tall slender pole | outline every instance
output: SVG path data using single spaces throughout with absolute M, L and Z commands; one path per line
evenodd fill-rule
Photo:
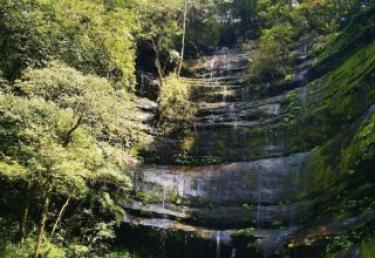
M 184 59 L 185 46 L 186 30 L 187 10 L 188 12 L 187 4 L 187 0 L 182 0 L 184 1 L 183 14 L 183 27 L 182 42 L 180 56 L 177 72 L 177 76 L 179 79 L 181 72 L 182 68 Z

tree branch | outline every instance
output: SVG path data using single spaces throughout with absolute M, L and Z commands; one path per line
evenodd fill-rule
M 83 118 L 83 116 L 81 115 L 74 126 L 69 130 L 64 138 L 63 145 L 65 147 L 67 147 L 71 139 L 71 137 L 75 130 L 79 128 L 78 127 L 81 125 Z

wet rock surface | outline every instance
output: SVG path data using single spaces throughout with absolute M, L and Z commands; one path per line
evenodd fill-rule
M 197 75 L 193 78 L 182 78 L 187 82 L 191 84 L 193 89 L 191 100 L 197 103 L 198 110 L 193 121 L 181 132 L 166 138 L 160 138 L 155 141 L 155 147 L 148 147 L 152 150 L 158 150 L 151 153 L 151 162 L 162 164 L 181 163 L 181 157 L 191 159 L 198 159 L 202 157 L 227 162 L 247 161 L 271 157 L 276 157 L 288 155 L 292 153 L 286 146 L 285 134 L 288 134 L 284 121 L 288 114 L 289 94 L 291 90 L 300 87 L 296 97 L 302 99 L 306 97 L 307 91 L 307 71 L 312 64 L 309 55 L 301 54 L 300 64 L 297 65 L 296 72 L 290 79 L 269 82 L 264 85 L 252 84 L 244 78 L 248 71 L 252 53 L 245 54 L 237 50 L 220 50 L 215 54 L 202 58 L 191 65 L 191 69 Z
M 123 204 L 129 213 L 125 220 L 126 224 L 149 229 L 176 232 L 216 243 L 216 256 L 221 258 L 220 251 L 221 246 L 231 247 L 231 257 L 243 257 L 235 252 L 236 248 L 252 242 L 256 250 L 266 250 L 271 253 L 278 251 L 307 217 L 312 202 L 301 201 L 300 195 L 303 189 L 300 189 L 301 172 L 309 156 L 309 152 L 289 154 L 285 147 L 283 135 L 284 125 L 283 120 L 287 113 L 288 92 L 297 87 L 304 87 L 306 83 L 306 71 L 311 63 L 307 56 L 302 57 L 296 75 L 288 81 L 277 81 L 265 86 L 261 93 L 255 96 L 256 90 L 244 78 L 251 56 L 236 50 L 221 50 L 192 64 L 192 69 L 196 71 L 196 77 L 184 79 L 194 87 L 192 98 L 198 105 L 198 111 L 190 127 L 186 128 L 184 133 L 175 137 L 166 137 L 157 144 L 158 162 L 166 165 L 151 164 L 138 167 L 131 171 L 133 182 L 132 198 Z M 215 159 L 224 163 L 214 165 L 185 166 L 172 164 L 185 141 L 190 141 L 189 157 L 202 160 Z M 305 90 L 297 91 L 297 97 L 302 98 L 307 94 Z

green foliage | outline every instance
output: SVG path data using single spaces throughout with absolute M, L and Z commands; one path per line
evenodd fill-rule
M 77 129 L 71 136 L 71 140 L 69 145 L 65 147 L 63 145 L 65 135 L 73 126 L 75 122 L 72 110 L 61 111 L 54 105 L 46 102 L 38 98 L 32 98 L 28 100 L 22 98 L 9 96 L 4 96 L 0 98 L 0 121 L 1 127 L 0 134 L 3 141 L 0 147 L 4 157 L 1 162 L 2 172 L 10 177 L 20 177 L 32 184 L 38 185 L 43 191 L 47 189 L 52 182 L 57 191 L 69 193 L 75 192 L 77 193 L 87 190 L 84 182 L 84 178 L 89 177 L 92 170 L 99 166 L 100 160 L 96 150 L 92 146 L 92 139 L 84 129 Z
M 95 73 L 109 78 L 123 86 L 131 87 L 134 83 L 135 41 L 132 34 L 138 29 L 136 17 L 132 11 L 124 8 L 117 8 L 113 10 L 108 10 L 98 1 L 44 1 L 40 0 L 14 1 L 1 0 L 0 11 L 2 15 L 0 27 L 0 43 L 3 49 L 0 55 L 0 68 L 7 79 L 13 80 L 17 78 L 26 67 L 43 67 L 48 60 L 58 59 L 85 72 Z
M 251 65 L 251 75 L 253 80 L 269 80 L 269 78 L 278 78 L 284 76 L 288 73 L 288 65 L 291 61 L 289 55 L 289 44 L 293 41 L 295 34 L 294 28 L 287 23 L 275 25 L 269 29 L 263 30 L 262 34 L 259 41 L 259 54 Z
M 135 102 L 135 98 L 125 90 L 115 90 L 110 83 L 106 79 L 91 75 L 84 75 L 76 70 L 58 62 L 50 62 L 45 69 L 28 69 L 16 85 L 20 92 L 29 97 L 39 96 L 48 101 L 56 103 L 61 108 L 69 108 L 74 112 L 74 116 L 77 126 L 85 125 L 97 139 L 113 146 L 117 146 L 123 149 L 129 149 L 139 144 L 141 140 L 145 135 L 141 133 L 140 126 L 141 128 L 140 112 Z
M 52 194 L 74 197 L 81 197 L 88 191 L 87 182 L 99 171 L 104 159 L 94 140 L 85 129 L 75 127 L 74 115 L 71 109 L 61 110 L 55 105 L 36 97 L 28 99 L 8 95 L 0 97 L 0 135 L 3 140 L 0 149 L 3 156 L 0 167 L 2 176 L 8 178 L 8 184 L 14 181 L 21 181 L 24 189 L 17 191 L 19 201 L 23 195 L 27 196 L 22 205 L 16 208 L 19 214 L 27 214 L 28 209 L 40 207 L 40 221 L 37 225 L 38 230 L 35 251 L 35 256 L 42 252 L 41 243 L 48 215 L 49 205 Z
M 352 12 L 353 8 L 358 6 L 361 1 L 353 0 L 336 1 L 324 0 L 306 0 L 297 6 L 297 9 L 302 12 L 307 19 L 309 24 L 310 28 L 322 33 L 327 33 L 333 32 L 338 29 L 342 20 L 346 18 L 346 16 Z
M 340 236 L 336 236 L 331 239 L 331 243 L 326 247 L 326 252 L 331 254 L 336 252 L 339 251 L 347 251 L 354 245 L 353 241 L 349 235 L 338 235 Z
M 329 42 L 325 46 L 321 52 L 318 57 L 318 61 L 317 70 L 320 72 L 325 72 L 336 68 L 338 64 L 349 58 L 361 48 L 364 46 L 373 42 L 372 37 L 375 25 L 374 21 L 375 19 L 375 11 L 374 7 L 370 8 L 370 9 L 360 12 L 351 19 L 349 25 L 344 28 L 342 32 L 331 34 Z
M 189 101 L 190 96 L 191 92 L 191 87 L 188 83 L 181 80 L 178 80 L 176 76 L 170 76 L 165 79 L 165 82 L 161 90 L 159 101 L 161 116 L 161 120 L 171 121 L 178 122 L 182 122 L 191 119 L 195 108 L 192 102 Z
M 368 40 L 366 35 L 370 35 L 374 25 L 368 19 L 374 15 L 374 9 L 353 18 L 356 22 L 352 22 L 340 35 L 336 36 L 334 40 L 330 41 L 325 51 L 321 53 L 320 60 L 314 68 L 320 74 L 324 72 L 322 76 L 310 82 L 307 96 L 303 97 L 303 92 L 299 95 L 297 90 L 288 94 L 289 110 L 289 114 L 284 121 L 291 131 L 290 136 L 292 136 L 302 125 L 304 129 L 299 141 L 296 137 L 288 137 L 288 144 L 294 151 L 303 150 L 304 146 L 314 146 L 321 145 L 329 139 L 333 139 L 338 132 L 350 126 L 354 126 L 355 119 L 363 115 L 367 110 L 375 101 L 375 90 L 373 77 L 375 61 L 375 46 L 373 42 Z M 330 153 L 333 148 L 328 147 L 324 150 L 320 150 L 320 157 Z M 319 168 L 317 175 L 321 175 L 325 169 Z M 314 159 L 316 164 L 320 164 L 320 158 Z M 353 35 L 356 30 L 359 35 Z
M 268 29 L 275 25 L 280 24 L 286 23 L 291 24 L 297 33 L 302 30 L 306 28 L 307 24 L 305 18 L 301 13 L 291 6 L 290 1 L 280 0 L 282 1 L 266 0 L 259 0 L 257 3 L 257 14 L 259 21 L 259 26 L 263 29 Z
M 212 8 L 207 8 L 198 3 L 192 6 L 189 15 L 187 35 L 188 42 L 193 48 L 194 53 L 189 53 L 192 55 L 197 55 L 196 51 L 199 51 L 200 46 L 215 45 L 219 44 L 220 37 L 221 27 L 215 18 L 212 12 Z
M 63 50 L 67 51 L 61 54 L 62 60 L 86 72 L 94 72 L 99 75 L 121 82 L 124 86 L 131 87 L 135 82 L 134 74 L 135 50 L 135 40 L 133 34 L 139 28 L 136 16 L 131 9 L 119 8 L 111 10 L 106 10 L 100 2 L 79 0 L 81 1 L 52 1 L 52 6 L 56 13 L 56 18 L 59 28 L 66 28 L 61 32 L 69 37 L 74 45 L 78 45 L 78 48 L 68 49 L 69 45 Z M 69 51 L 77 51 L 71 53 Z M 71 56 L 71 60 L 67 59 Z
M 0 257 L 5 258 L 27 258 L 31 257 L 33 252 L 35 239 L 29 238 L 28 238 L 23 245 L 16 244 L 9 242 L 7 242 L 5 247 L 2 249 L 0 249 Z M 45 242 L 42 249 L 40 253 L 41 257 L 46 258 L 66 258 L 67 256 L 66 250 L 48 241 L 46 242 Z
M 27 224 L 35 224 L 34 217 L 27 218 L 27 210 L 40 209 L 39 217 L 46 218 L 47 223 L 60 220 L 63 213 L 61 199 L 79 199 L 86 203 L 93 203 L 82 211 L 74 213 L 69 219 L 71 223 L 64 230 L 60 230 L 57 235 L 68 236 L 73 232 L 82 231 L 79 243 L 87 244 L 90 252 L 108 248 L 104 243 L 113 238 L 113 228 L 116 222 L 125 215 L 119 202 L 126 197 L 125 193 L 131 185 L 128 176 L 120 174 L 122 170 L 126 169 L 128 153 L 134 144 L 139 144 L 132 132 L 140 132 L 140 120 L 136 120 L 138 109 L 131 95 L 122 89 L 115 90 L 107 80 L 93 75 L 84 75 L 76 70 L 58 62 L 52 62 L 42 69 L 27 69 L 23 76 L 13 87 L 21 97 L 5 93 L 0 96 L 0 136 L 3 140 L 0 144 L 0 178 L 7 185 L 18 185 L 18 188 L 6 202 L 11 208 L 8 213 L 15 218 L 26 216 Z M 21 201 L 18 206 L 11 203 L 12 198 Z M 40 222 L 37 227 L 41 229 L 45 228 L 45 222 Z M 76 206 L 67 202 L 68 208 L 73 210 Z M 38 253 L 43 253 L 44 244 Z M 62 241 L 63 246 L 67 243 Z M 26 194 L 27 198 L 22 199 Z M 124 114 L 125 109 L 128 113 Z
M 342 153 L 343 158 L 340 167 L 341 170 L 349 174 L 353 174 L 362 170 L 366 169 L 370 169 L 371 165 L 375 159 L 375 147 L 374 149 L 375 141 L 375 113 L 368 120 L 364 122 L 354 137 L 352 143 L 349 147 L 344 149 Z
M 178 1 L 166 0 L 159 0 L 157 1 L 145 1 L 141 3 L 139 9 L 140 15 L 141 31 L 139 35 L 141 40 L 142 40 L 148 44 L 154 52 L 155 58 L 155 66 L 158 72 L 159 79 L 162 85 L 166 70 L 166 69 L 162 63 L 162 55 L 168 56 L 170 50 L 175 48 L 176 44 L 175 43 L 182 33 L 182 29 L 179 23 L 178 8 Z

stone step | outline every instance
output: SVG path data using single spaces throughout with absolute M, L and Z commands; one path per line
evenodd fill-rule
M 219 82 L 225 83 L 229 83 L 227 84 L 234 83 L 238 83 L 239 81 L 243 82 L 243 74 L 241 73 L 237 73 L 239 74 L 235 74 L 224 76 L 226 75 L 221 76 L 217 76 L 211 77 L 210 76 L 198 75 L 197 78 L 202 79 L 203 79 L 208 82 L 212 82 L 217 83 L 215 82 L 221 83 Z
M 273 229 L 253 228 L 241 231 L 243 235 L 239 234 L 239 228 L 236 228 L 223 230 L 205 227 L 199 227 L 164 218 L 142 218 L 131 216 L 127 216 L 123 222 L 134 227 L 144 227 L 158 231 L 167 229 L 187 236 L 190 238 L 195 238 L 201 240 L 207 240 L 216 243 L 217 248 L 224 246 L 230 247 L 234 244 L 233 240 L 244 238 L 257 244 L 257 248 L 269 252 L 277 252 L 298 229 L 298 227 L 285 227 L 281 229 Z
M 286 223 L 296 220 L 308 205 L 298 201 L 299 185 L 292 183 L 298 181 L 299 173 L 310 153 L 300 153 L 283 157 L 263 159 L 255 161 L 229 163 L 229 164 L 190 167 L 184 166 L 164 166 L 156 165 L 139 167 L 130 171 L 133 182 L 133 188 L 131 198 L 124 203 L 124 207 L 133 213 L 143 214 L 154 218 L 166 218 L 197 225 L 205 225 L 208 220 L 212 225 L 217 227 L 250 224 L 255 222 L 262 223 L 271 223 L 276 220 Z
M 246 102 L 222 102 L 224 103 L 217 102 L 216 105 L 208 105 L 204 108 L 202 108 L 198 111 L 197 116 L 198 119 L 202 119 L 202 117 L 214 117 L 221 116 L 225 117 L 227 116 L 234 117 L 239 119 L 249 117 L 259 117 L 264 116 L 264 117 L 281 115 L 284 112 L 283 107 L 283 103 L 268 103 L 270 104 L 263 103 L 261 104 L 260 102 L 258 106 L 251 105 L 253 104 Z
M 303 202 L 297 203 L 272 205 L 253 203 L 244 203 L 239 206 L 218 206 L 212 203 L 208 206 L 207 204 L 200 204 L 204 207 L 191 207 L 183 205 L 178 205 L 171 203 L 166 203 L 163 208 L 163 203 L 146 203 L 132 200 L 124 204 L 124 208 L 131 214 L 144 214 L 155 219 L 160 218 L 166 218 L 192 224 L 195 226 L 202 226 L 208 222 L 209 222 L 211 227 L 219 228 L 232 227 L 244 227 L 256 225 L 256 222 L 261 223 L 266 226 L 271 225 L 276 218 L 279 223 L 290 224 L 291 221 L 298 221 L 298 215 L 304 212 L 308 204 Z

